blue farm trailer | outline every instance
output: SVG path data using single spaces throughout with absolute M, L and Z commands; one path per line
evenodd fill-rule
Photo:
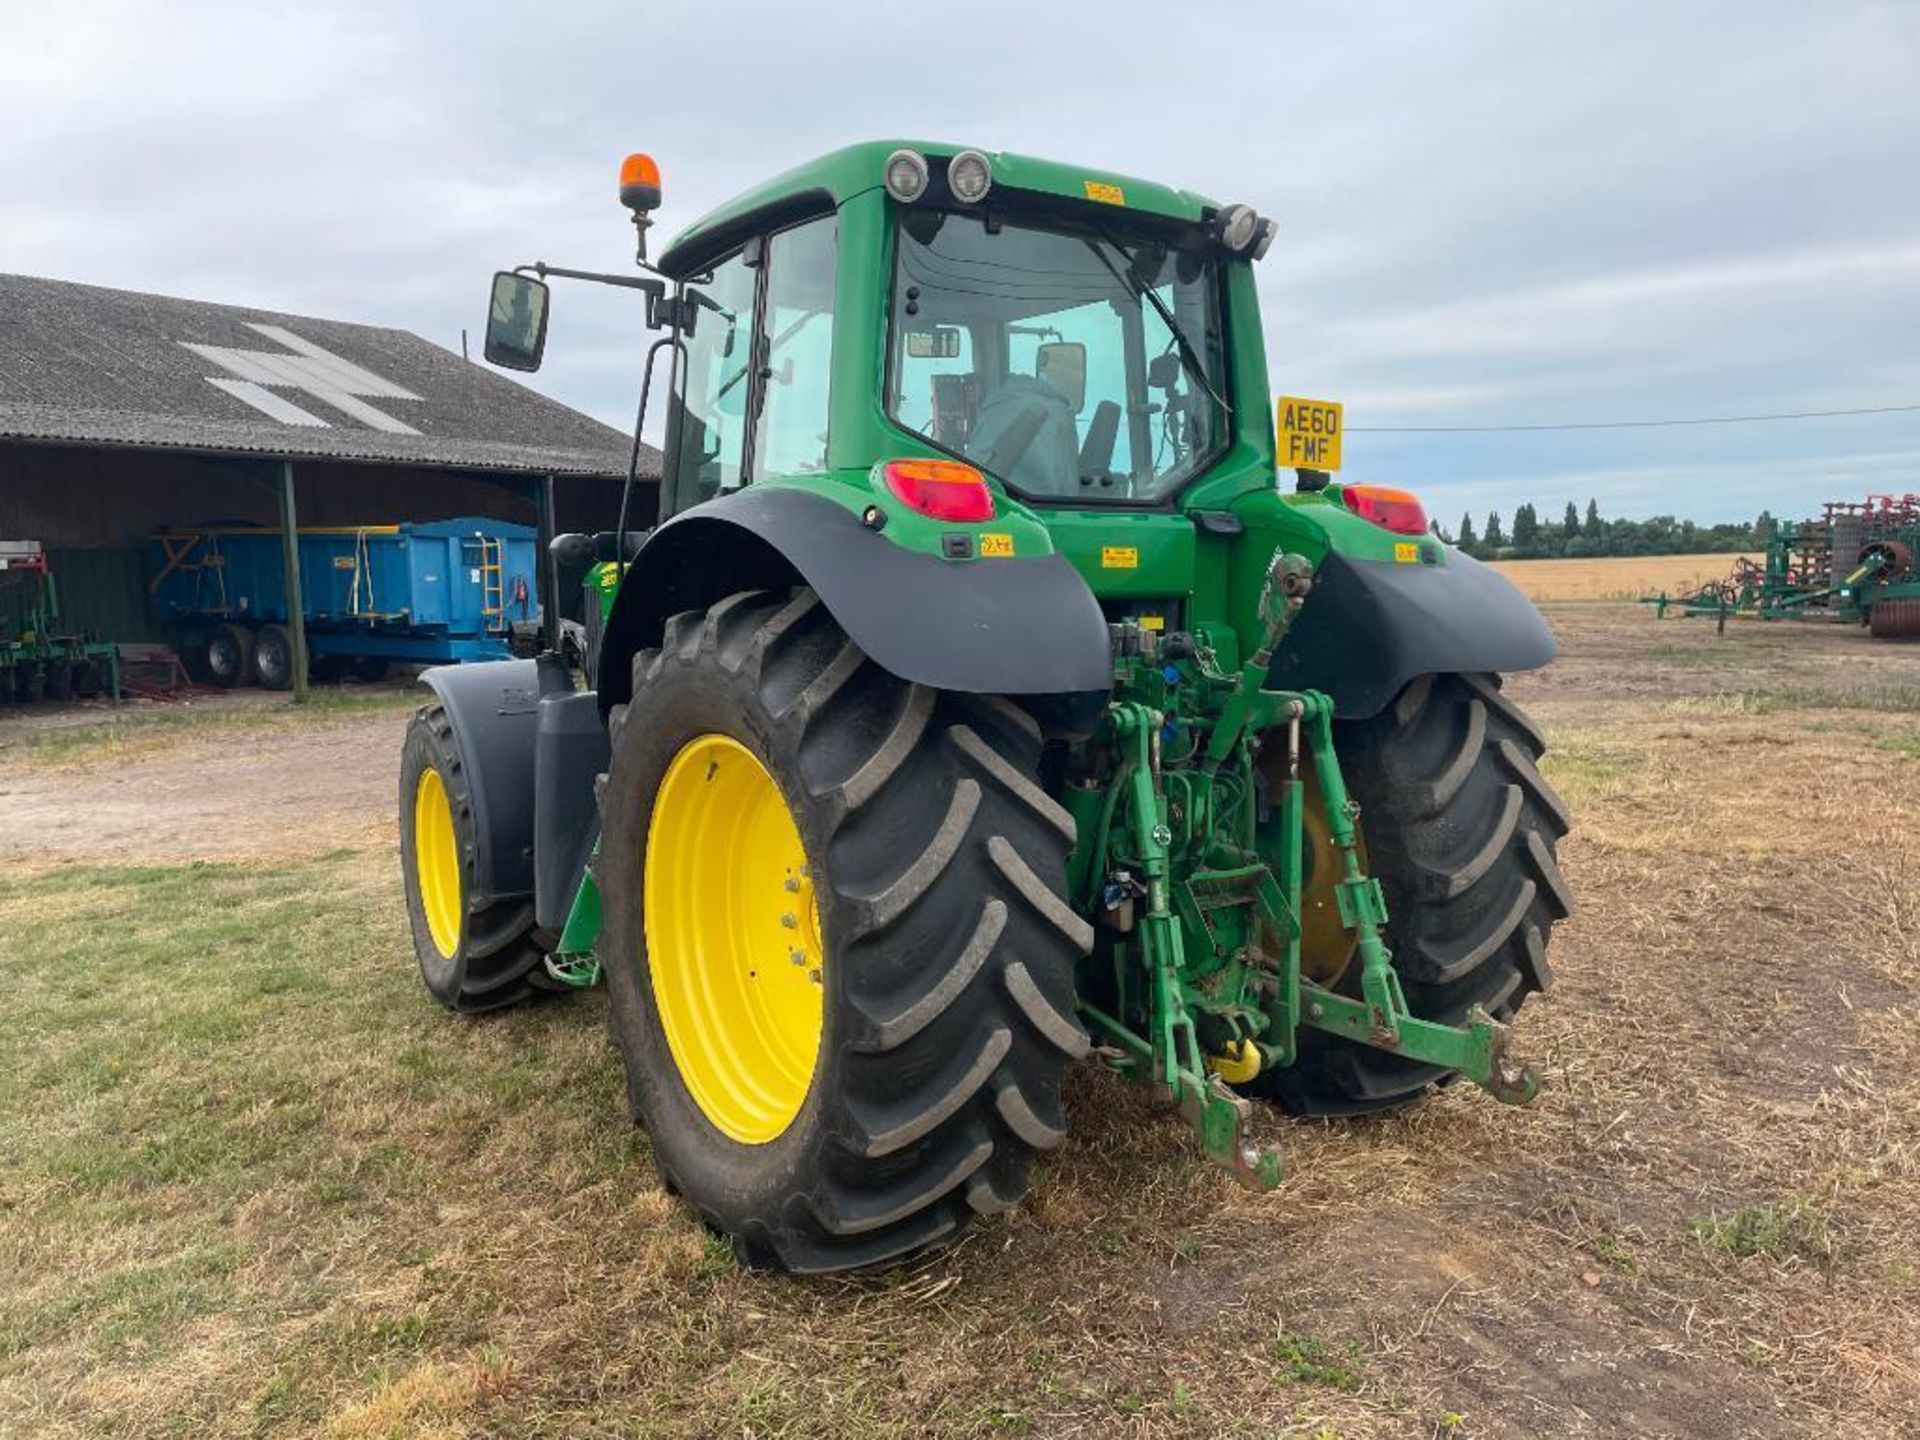
M 504 659 L 537 648 L 540 615 L 534 528 L 491 519 L 465 517 L 382 526 L 305 528 L 297 532 L 310 668 L 318 679 L 348 671 L 369 679 L 379 677 L 390 663 L 437 664 Z M 149 586 L 157 614 L 169 626 L 190 672 L 223 685 L 291 686 L 293 667 L 282 534 L 268 527 L 218 526 L 164 531 L 154 536 L 154 574 Z

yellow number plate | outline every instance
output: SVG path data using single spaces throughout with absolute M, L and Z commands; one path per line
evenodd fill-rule
M 1122 188 L 1116 184 L 1089 180 L 1083 182 L 1087 199 L 1101 203 L 1125 207 L 1126 202 Z
M 1279 464 L 1283 467 L 1334 471 L 1340 469 L 1344 406 L 1339 403 L 1284 396 L 1277 399 L 1279 446 Z
M 979 553 L 982 557 L 995 558 L 1013 556 L 1015 552 L 1012 534 L 998 533 L 981 533 Z
M 1129 546 L 1105 546 L 1101 552 L 1101 564 L 1103 569 L 1138 569 L 1139 557 L 1137 548 Z

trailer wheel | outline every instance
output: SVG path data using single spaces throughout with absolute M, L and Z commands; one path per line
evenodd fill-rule
M 294 684 L 294 659 L 291 635 L 285 627 L 277 624 L 269 624 L 260 629 L 255 639 L 253 655 L 253 676 L 262 687 L 271 690 L 287 690 Z
M 667 621 L 661 648 L 635 657 L 633 702 L 615 709 L 596 872 L 604 900 L 603 956 L 632 1112 L 648 1128 L 661 1178 L 751 1263 L 819 1273 L 885 1263 L 948 1240 L 974 1215 L 1008 1208 L 1025 1192 L 1033 1154 L 1065 1138 L 1058 1091 L 1064 1065 L 1089 1047 L 1074 1010 L 1073 971 L 1093 937 L 1065 900 L 1065 865 L 1074 823 L 1034 782 L 1042 738 L 1034 721 L 1010 703 L 907 684 L 866 657 L 809 589 L 792 593 L 744 592 Z
M 359 656 L 352 659 L 350 668 L 355 679 L 362 683 L 376 683 L 387 678 L 391 663 L 385 658 L 374 656 Z
M 256 649 L 254 634 L 249 628 L 233 623 L 226 623 L 211 632 L 201 653 L 200 667 L 212 682 L 224 688 L 233 688 L 252 683 L 255 677 Z
M 1418 678 L 1379 717 L 1336 725 L 1336 743 L 1351 795 L 1360 805 L 1368 868 L 1383 885 L 1390 917 L 1385 938 L 1413 1014 L 1458 1025 L 1477 1004 L 1498 1019 L 1510 1019 L 1527 995 L 1551 983 L 1545 954 L 1553 924 L 1571 913 L 1572 898 L 1558 865 L 1554 845 L 1569 829 L 1567 810 L 1536 768 L 1545 745 L 1538 729 L 1501 690 L 1498 676 L 1443 675 Z M 1269 1096 L 1295 1114 L 1338 1115 L 1393 1108 L 1417 1099 L 1451 1072 L 1316 1031 L 1302 1030 L 1298 1063 L 1262 1074 L 1243 1088 Z M 1335 959 L 1335 972 L 1325 979 L 1342 993 L 1358 995 L 1358 961 Z
M 404 884 L 413 940 L 422 980 L 430 994 L 448 1008 L 465 1013 L 499 1009 L 527 999 L 540 989 L 544 955 L 534 938 L 534 911 L 530 901 L 503 902 L 476 908 L 473 901 L 477 831 L 463 759 L 445 708 L 437 704 L 421 708 L 410 721 L 403 749 L 399 788 L 400 840 Z

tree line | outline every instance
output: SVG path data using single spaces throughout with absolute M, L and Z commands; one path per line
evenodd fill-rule
M 1734 522 L 1705 526 L 1665 514 L 1642 520 L 1604 518 L 1595 500 L 1590 498 L 1583 518 L 1574 502 L 1568 501 L 1561 521 L 1542 520 L 1531 502 L 1515 508 L 1509 528 L 1495 509 L 1477 529 L 1472 514 L 1463 515 L 1457 530 L 1449 532 L 1436 519 L 1430 527 L 1435 535 L 1479 559 L 1573 558 L 1751 551 L 1763 548 L 1775 522 L 1765 510 L 1752 523 Z

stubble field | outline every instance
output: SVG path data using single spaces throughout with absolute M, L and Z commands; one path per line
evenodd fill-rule
M 1730 573 L 1741 555 L 1719 553 L 1715 554 L 1497 561 L 1494 566 L 1536 603 L 1609 600 L 1634 600 L 1664 592 L 1673 595 L 1694 590 L 1706 582 L 1722 579 Z

